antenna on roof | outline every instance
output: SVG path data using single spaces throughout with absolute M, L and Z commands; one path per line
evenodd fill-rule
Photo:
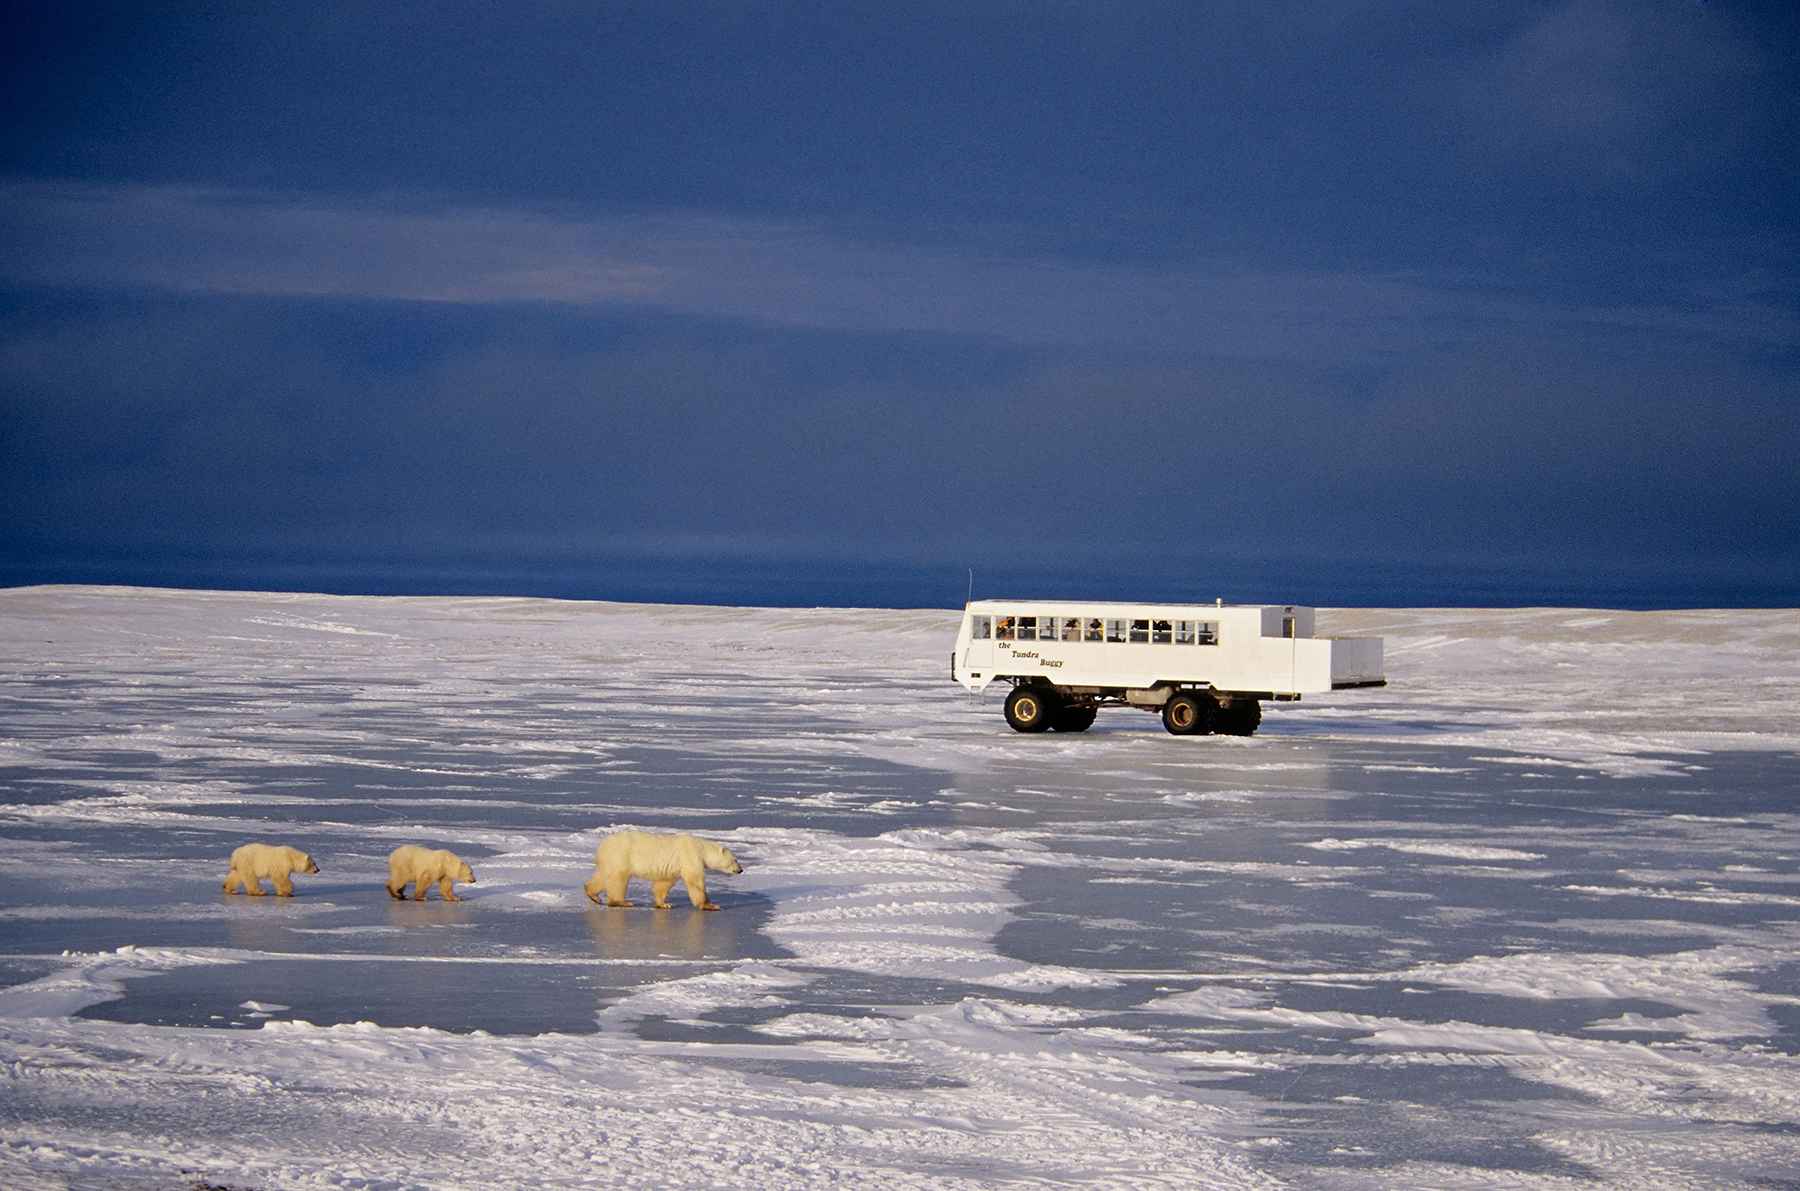
M 972 602 L 973 580 L 973 570 L 972 567 L 968 569 L 968 593 L 965 604 Z

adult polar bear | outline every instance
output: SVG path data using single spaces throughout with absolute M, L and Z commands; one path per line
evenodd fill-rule
M 230 859 L 230 867 L 223 883 L 223 891 L 233 893 L 233 885 L 240 885 L 250 896 L 265 896 L 262 879 L 273 880 L 278 896 L 293 897 L 294 887 L 290 877 L 295 872 L 315 874 L 321 871 L 307 853 L 291 847 L 257 842 L 243 845 L 234 850 Z
M 596 847 L 595 872 L 583 886 L 589 901 L 610 906 L 632 906 L 625 898 L 628 882 L 634 877 L 650 881 L 655 908 L 669 908 L 667 896 L 677 879 L 683 883 L 694 908 L 711 911 L 721 908 L 707 898 L 704 872 L 708 869 L 729 874 L 742 873 L 742 867 L 731 852 L 719 844 L 687 834 L 661 834 L 622 830 L 607 837 Z M 603 904 L 599 895 L 603 889 L 606 895 Z

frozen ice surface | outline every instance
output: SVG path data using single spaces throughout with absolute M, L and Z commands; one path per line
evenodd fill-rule
M 1800 1182 L 1800 612 L 1360 611 L 1322 613 L 1324 630 L 1386 636 L 1390 687 L 1271 708 L 1256 738 L 1172 738 L 1151 715 L 1114 710 L 1083 735 L 1015 736 L 992 695 L 972 699 L 946 680 L 954 613 L 661 607 L 508 599 L 405 599 L 37 587 L 0 595 L 0 1185 L 454 1186 L 647 1180 L 741 1186 L 976 1186 L 1020 1181 L 1142 1186 L 1751 1186 Z M 580 894 L 600 834 L 624 826 L 705 833 L 736 849 L 747 872 L 708 880 L 721 912 L 594 909 Z M 387 852 L 403 841 L 455 848 L 478 874 L 461 904 L 393 902 L 382 890 Z M 222 895 L 226 855 L 253 838 L 295 844 L 321 864 L 290 899 Z

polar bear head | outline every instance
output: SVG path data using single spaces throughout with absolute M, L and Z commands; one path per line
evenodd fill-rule
M 315 874 L 321 871 L 316 864 L 308 854 L 297 849 L 286 847 L 284 851 L 293 871 L 311 874 Z
M 716 843 L 709 841 L 701 841 L 701 858 L 706 868 L 730 874 L 739 874 L 744 870 L 731 851 Z
M 467 862 L 457 858 L 454 876 L 456 880 L 469 884 L 477 883 L 476 878 Z

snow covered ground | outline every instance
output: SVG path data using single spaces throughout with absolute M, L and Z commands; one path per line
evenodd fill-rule
M 1086 735 L 1015 736 L 994 693 L 973 699 L 947 681 L 955 614 L 41 588 L 0 591 L 0 1185 L 358 1187 L 622 1184 L 971 1186 L 1026 1182 L 1145 1186 L 1732 1186 L 1800 1180 L 1800 612 L 1356 611 L 1322 613 L 1324 631 L 1386 636 L 1390 687 L 1273 708 L 1254 739 L 1170 737 L 1152 715 L 1112 710 Z M 592 909 L 580 893 L 599 834 L 624 826 L 699 832 L 735 848 L 747 872 L 708 884 L 723 912 Z M 382 892 L 385 853 L 403 841 L 456 848 L 477 871 L 464 904 L 394 903 Z M 302 846 L 322 865 L 292 900 L 221 895 L 227 853 L 252 838 Z

